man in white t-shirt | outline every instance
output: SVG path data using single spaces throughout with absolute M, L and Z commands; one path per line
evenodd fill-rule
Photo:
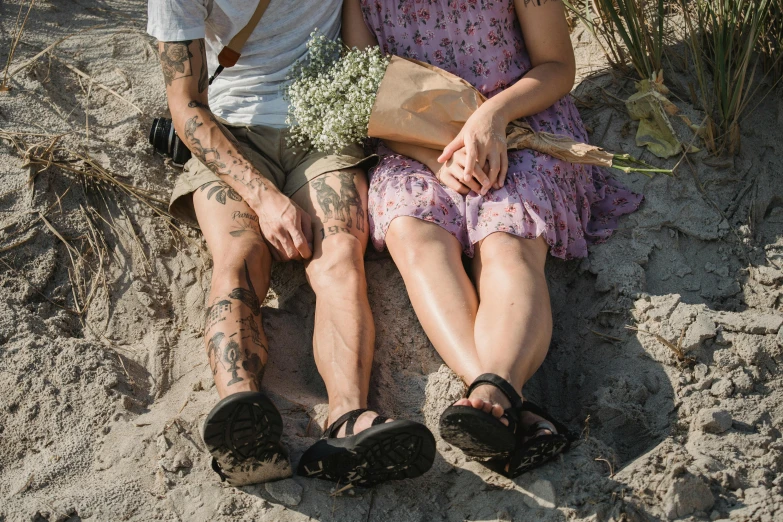
M 287 452 L 280 440 L 283 426 L 279 412 L 259 387 L 269 348 L 261 319 L 262 303 L 268 291 L 272 259 L 304 261 L 308 280 L 316 295 L 313 347 L 316 364 L 326 385 L 329 401 L 329 429 L 300 459 L 299 474 L 359 485 L 418 476 L 431 467 L 435 451 L 433 435 L 420 423 L 388 419 L 366 409 L 374 342 L 374 326 L 367 295 L 363 256 L 368 240 L 366 168 L 374 164 L 357 145 L 332 156 L 307 147 L 290 148 L 286 141 L 286 103 L 280 89 L 292 64 L 306 56 L 306 43 L 315 28 L 332 39 L 339 35 L 341 0 L 272 0 L 248 39 L 235 66 L 224 70 L 211 85 L 207 78 L 217 70 L 219 52 L 249 22 L 259 0 L 149 0 L 148 32 L 157 39 L 170 110 L 176 132 L 192 153 L 173 189 L 170 208 L 173 215 L 200 226 L 214 261 L 205 329 L 206 348 L 220 400 L 206 418 L 203 438 L 213 457 L 213 469 L 233 486 L 280 479 L 292 474 Z

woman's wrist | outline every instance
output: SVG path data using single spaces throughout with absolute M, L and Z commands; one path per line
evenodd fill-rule
M 508 109 L 508 104 L 504 103 L 496 97 L 493 97 L 485 102 L 480 108 L 480 110 L 484 110 L 492 122 L 493 128 L 505 130 L 507 126 L 513 119 Z

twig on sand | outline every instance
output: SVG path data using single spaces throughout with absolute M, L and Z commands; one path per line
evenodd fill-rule
M 592 329 L 588 329 L 590 332 L 599 337 L 604 338 L 613 342 L 623 342 L 623 340 L 619 338 L 602 333 Z
M 348 483 L 348 484 L 330 493 L 330 496 L 335 497 L 346 491 L 350 490 L 354 488 L 354 486 L 352 483 Z
M 608 460 L 604 458 L 600 457 L 594 459 L 595 461 L 599 462 L 604 462 L 608 465 L 610 474 L 608 478 L 612 478 L 614 475 L 614 468 L 611 462 Z
M 689 364 L 695 362 L 695 359 L 686 355 L 682 347 L 682 344 L 685 336 L 686 330 L 684 327 L 681 331 L 681 333 L 676 345 L 658 334 L 629 325 L 625 327 L 627 329 L 653 336 L 661 343 L 670 349 L 674 352 L 679 362 Z
M 589 438 L 590 430 L 590 426 L 591 414 L 590 416 L 589 413 L 584 422 L 584 427 L 580 436 L 583 434 L 585 435 L 585 440 L 586 442 Z
M 20 494 L 24 492 L 29 488 L 33 481 L 35 476 L 32 472 L 26 481 L 14 494 L 15 495 Z
M 0 92 L 4 92 L 11 89 L 7 86 L 7 80 L 9 79 L 8 72 L 11 63 L 12 63 L 16 48 L 21 38 L 25 26 L 33 6 L 35 0 L 30 0 L 27 12 L 20 26 L 20 21 L 23 5 L 21 3 L 15 26 L 18 29 L 10 48 L 9 53 L 3 75 L 3 79 L 0 83 Z
M 31 58 L 27 60 L 13 70 L 7 77 L 8 81 L 19 72 L 31 65 L 39 58 L 59 45 L 59 44 L 68 39 L 79 34 L 93 30 L 105 27 L 105 25 L 99 25 L 80 30 L 74 33 L 67 35 L 51 44 Z
M 136 105 L 111 88 L 96 80 L 92 76 L 69 64 L 62 59 L 52 55 L 54 58 L 71 71 L 84 78 L 89 80 L 98 87 L 108 92 L 133 108 L 140 114 L 145 115 L 144 111 Z

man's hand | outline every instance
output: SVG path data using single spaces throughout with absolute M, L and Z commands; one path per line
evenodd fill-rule
M 205 165 L 244 199 L 259 218 L 260 229 L 275 258 L 282 261 L 309 259 L 312 255 L 312 233 L 310 216 L 284 195 L 244 157 L 240 145 L 230 131 L 217 120 L 209 108 L 207 92 L 208 84 L 204 39 L 175 42 L 160 42 L 159 46 L 170 111 L 178 134 L 198 160 Z
M 304 260 L 311 258 L 313 240 L 310 216 L 293 201 L 278 191 L 265 191 L 261 200 L 257 202 L 247 201 L 259 218 L 259 225 L 263 236 L 271 248 L 272 255 L 277 261 Z

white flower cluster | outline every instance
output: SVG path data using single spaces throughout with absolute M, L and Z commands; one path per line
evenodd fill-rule
M 378 89 L 390 60 L 377 46 L 364 50 L 346 49 L 340 41 L 334 41 L 313 32 L 307 46 L 309 51 L 307 59 L 294 65 L 288 77 L 291 81 L 284 92 L 289 104 L 289 111 L 287 122 L 290 127 L 290 141 L 294 144 L 304 145 L 309 141 L 317 150 L 325 152 L 338 152 L 349 145 L 357 143 L 366 138 L 370 115 Z

